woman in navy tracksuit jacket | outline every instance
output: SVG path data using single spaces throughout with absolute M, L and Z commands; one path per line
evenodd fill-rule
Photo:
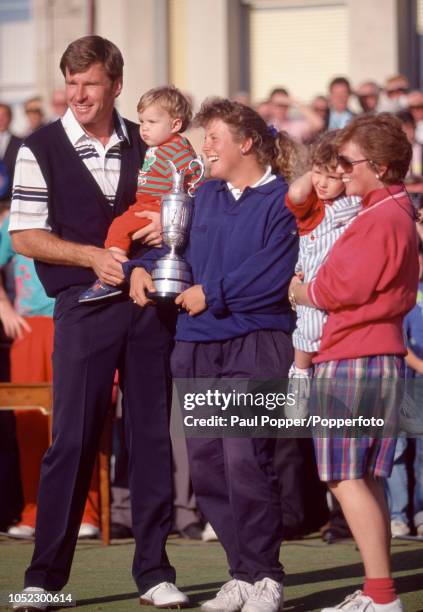
M 289 282 L 293 275 L 298 253 L 298 242 L 295 219 L 283 203 L 288 186 L 281 174 L 281 146 L 286 142 L 284 134 L 276 135 L 251 108 L 227 100 L 215 100 L 205 103 L 197 116 L 197 123 L 205 128 L 204 152 L 210 163 L 211 178 L 197 190 L 189 244 L 185 256 L 191 265 L 195 284 L 175 299 L 183 311 L 178 317 L 175 348 L 172 357 L 172 373 L 175 378 L 229 378 L 268 379 L 286 377 L 293 358 L 291 339 L 294 322 L 287 295 Z M 283 600 L 282 585 L 283 571 L 279 561 L 282 528 L 277 479 L 273 469 L 274 440 L 244 437 L 228 438 L 191 437 L 187 441 L 192 481 L 198 505 L 215 530 L 227 554 L 232 579 L 222 587 L 216 597 L 201 606 L 207 611 L 278 612 Z M 141 303 L 146 304 L 143 289 L 152 286 L 146 270 L 139 269 L 132 279 L 131 295 Z M 138 289 L 133 289 L 138 277 Z

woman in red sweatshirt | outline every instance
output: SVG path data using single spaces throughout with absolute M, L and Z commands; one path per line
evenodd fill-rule
M 397 408 L 395 390 L 390 383 L 392 397 L 382 396 L 380 384 L 377 400 L 369 403 L 362 400 L 380 379 L 392 381 L 403 376 L 403 358 L 406 353 L 402 331 L 402 319 L 415 303 L 418 280 L 418 262 L 416 234 L 413 209 L 402 183 L 410 163 L 411 149 L 397 119 L 386 112 L 374 116 L 359 116 L 341 131 L 338 140 L 338 171 L 342 173 L 347 195 L 361 196 L 363 209 L 336 243 L 314 281 L 306 284 L 294 278 L 289 289 L 291 302 L 325 310 L 328 314 L 319 352 L 315 360 L 315 377 L 321 379 L 336 379 L 332 386 L 344 389 L 344 397 L 335 396 L 347 406 L 348 416 L 380 416 L 387 404 Z M 323 612 L 330 612 L 339 609 L 372 612 L 399 612 L 404 609 L 396 594 L 390 571 L 390 524 L 381 479 L 390 475 L 396 441 L 391 437 L 376 436 L 367 432 L 358 437 L 323 437 L 315 439 L 315 448 L 320 474 L 340 503 L 363 559 L 365 572 L 364 590 L 356 592 L 335 608 L 325 608 Z

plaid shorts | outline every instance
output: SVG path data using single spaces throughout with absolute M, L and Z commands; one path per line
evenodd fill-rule
M 316 405 L 323 406 L 326 417 L 334 410 L 333 406 L 342 405 L 350 416 L 383 416 L 384 420 L 393 421 L 397 418 L 401 399 L 402 387 L 395 382 L 404 377 L 404 362 L 402 358 L 394 355 L 383 355 L 325 362 L 315 365 L 315 379 L 329 379 L 323 385 L 327 392 L 317 391 L 318 398 L 312 396 L 311 411 L 317 413 Z M 362 434 L 361 435 L 339 437 L 332 435 L 328 437 L 319 437 L 314 434 L 314 445 L 320 479 L 324 481 L 345 480 L 362 478 L 367 474 L 376 477 L 389 477 L 392 469 L 396 442 L 396 438 Z M 393 432 L 396 425 L 391 423 Z M 332 388 L 330 379 L 334 379 Z M 328 387 L 332 393 L 327 393 Z

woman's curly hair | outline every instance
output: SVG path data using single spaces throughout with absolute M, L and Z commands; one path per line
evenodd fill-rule
M 254 109 L 237 102 L 221 98 L 208 98 L 204 102 L 194 119 L 194 125 L 205 127 L 213 120 L 220 120 L 229 126 L 235 140 L 240 142 L 247 138 L 251 138 L 252 144 L 249 153 L 255 155 L 259 164 L 266 166 L 270 165 L 275 173 L 282 174 L 288 181 L 294 176 L 296 164 L 300 156 L 297 146 L 285 132 L 278 132 L 266 123 L 263 119 Z

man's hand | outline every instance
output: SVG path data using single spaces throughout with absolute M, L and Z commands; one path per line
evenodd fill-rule
M 26 331 L 29 334 L 32 330 L 28 322 L 21 316 L 17 313 L 11 304 L 5 301 L 0 301 L 0 319 L 3 325 L 5 333 L 10 339 L 21 339 Z
M 146 292 L 155 292 L 156 289 L 149 273 L 144 268 L 138 267 L 132 271 L 130 282 L 130 296 L 134 302 L 143 307 L 149 304 L 155 304 L 155 302 L 147 297 Z
M 135 215 L 141 218 L 147 218 L 151 220 L 151 223 L 150 223 L 133 234 L 132 240 L 141 240 L 144 245 L 158 247 L 162 247 L 162 230 L 160 217 L 160 213 L 149 211 L 141 212 L 135 213 Z
M 122 265 L 123 262 L 127 261 L 127 257 L 122 254 L 105 249 L 94 249 L 91 255 L 91 266 L 99 279 L 103 282 L 113 286 L 121 284 L 124 280 L 124 275 Z
M 207 306 L 205 296 L 202 285 L 194 285 L 182 293 L 175 299 L 175 303 L 183 308 L 187 311 L 190 316 L 194 316 L 199 314 L 207 309 Z

